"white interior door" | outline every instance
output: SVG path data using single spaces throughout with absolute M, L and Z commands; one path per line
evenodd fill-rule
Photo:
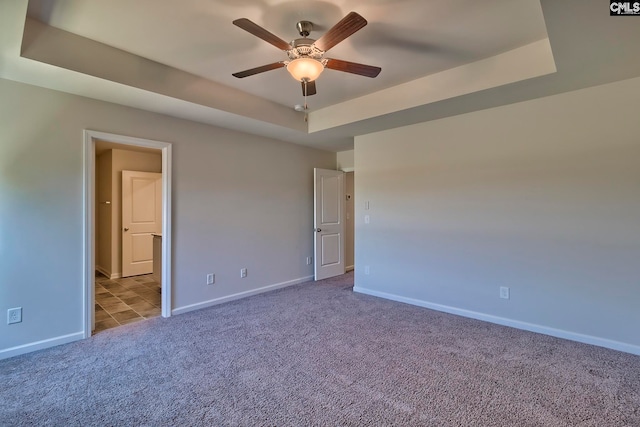
M 315 280 L 320 280 L 345 273 L 344 245 L 345 237 L 345 229 L 344 218 L 345 212 L 344 199 L 345 189 L 344 173 L 340 171 L 320 169 L 315 168 L 314 173 L 314 269 Z
M 162 229 L 162 173 L 157 173 L 130 171 L 122 171 L 122 277 L 153 273 L 153 234 L 160 234 Z

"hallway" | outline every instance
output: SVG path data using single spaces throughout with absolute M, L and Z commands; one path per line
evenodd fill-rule
M 161 288 L 160 283 L 156 282 L 151 274 L 112 280 L 97 272 L 95 280 L 95 333 L 111 328 L 126 324 L 135 322 L 161 315 Z

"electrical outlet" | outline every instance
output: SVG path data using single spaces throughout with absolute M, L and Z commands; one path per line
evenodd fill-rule
M 311 265 L 313 260 L 313 258 L 309 256 L 309 257 L 306 258 L 306 263 L 307 265 Z
M 208 273 L 206 277 L 206 281 L 207 285 L 213 285 L 215 282 L 215 274 L 211 273 Z
M 22 322 L 22 307 L 16 307 L 18 308 L 14 308 L 8 309 L 7 314 L 7 324 L 11 324 L 18 323 Z
M 500 287 L 500 298 L 505 299 L 509 299 L 510 297 L 510 288 L 508 287 Z
M 366 265 L 364 268 L 364 271 L 365 275 L 369 275 L 370 273 L 370 266 Z
M 246 278 L 247 276 L 247 268 L 242 268 L 240 271 L 240 277 L 242 278 Z

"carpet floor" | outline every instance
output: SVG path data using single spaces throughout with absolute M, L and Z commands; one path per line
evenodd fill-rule
M 640 426 L 640 357 L 633 355 L 459 317 L 352 292 L 353 274 L 294 286 L 170 318 L 154 318 L 102 332 L 93 338 L 0 361 L 0 426 L 42 425 L 61 426 L 117 425 L 158 426 L 526 426 Z

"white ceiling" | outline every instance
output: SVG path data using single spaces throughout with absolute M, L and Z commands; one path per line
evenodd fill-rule
M 300 37 L 295 30 L 296 22 L 308 19 L 321 29 L 310 36 L 316 39 L 349 12 L 355 10 L 369 21 L 369 25 L 330 51 L 330 57 L 379 66 L 383 69 L 379 77 L 372 79 L 329 70 L 317 81 L 319 94 L 309 101 L 312 108 L 317 109 L 440 71 L 492 56 L 547 37 L 538 0 L 438 0 L 334 1 L 296 0 L 292 1 L 264 0 L 243 1 L 161 0 L 105 0 L 101 1 L 71 0 L 30 0 L 29 15 L 50 25 L 247 92 L 292 107 L 301 101 L 301 86 L 282 69 L 242 79 L 235 79 L 231 73 L 286 59 L 284 52 L 231 24 L 234 19 L 246 17 L 287 41 Z
M 333 0 L 329 1 L 229 0 L 6 0 L 0 3 L 0 73 L 2 77 L 253 133 L 332 150 L 350 149 L 353 135 L 546 95 L 640 74 L 638 48 L 628 39 L 639 40 L 640 17 L 611 18 L 600 0 Z M 288 41 L 298 37 L 294 24 L 300 20 L 311 20 L 316 28 L 310 37 L 317 38 L 352 10 L 367 18 L 369 25 L 329 51 L 328 56 L 382 67 L 382 72 L 375 80 L 327 69 L 317 81 L 318 95 L 309 98 L 309 126 L 292 107 L 303 102 L 300 86 L 283 68 L 239 80 L 230 73 L 286 59 L 285 53 L 231 24 L 234 19 L 246 17 Z

